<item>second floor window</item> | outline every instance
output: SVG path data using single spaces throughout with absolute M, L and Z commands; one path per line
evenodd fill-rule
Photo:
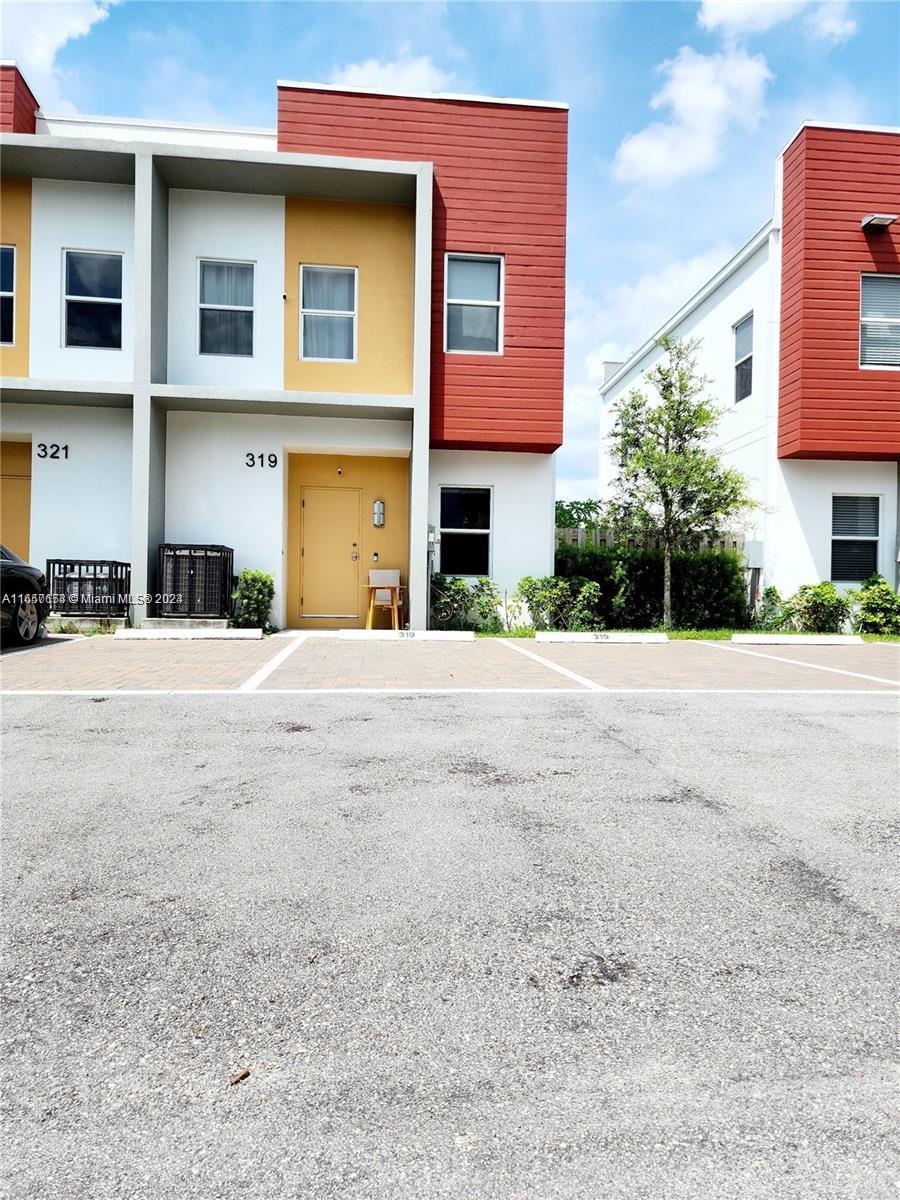
M 15 248 L 11 246 L 1 246 L 0 251 L 0 345 L 11 345 L 14 341 L 14 303 L 15 281 Z
M 253 357 L 254 265 L 247 263 L 200 260 L 199 295 L 199 354 L 241 357 Z
M 64 257 L 64 298 L 65 316 L 64 343 L 66 347 L 122 349 L 122 300 L 123 256 L 119 253 L 66 250 Z
M 302 265 L 300 282 L 301 306 L 300 357 L 305 360 L 352 362 L 356 359 L 357 294 L 357 268 L 314 266 Z
M 503 328 L 502 294 L 503 282 L 503 259 L 497 256 L 448 254 L 446 260 L 445 349 L 450 352 L 498 354 L 502 352 Z
M 900 275 L 862 275 L 861 294 L 860 365 L 900 367 Z
M 735 373 L 735 401 L 738 402 L 750 396 L 752 389 L 753 345 L 753 316 L 751 313 L 734 327 Z

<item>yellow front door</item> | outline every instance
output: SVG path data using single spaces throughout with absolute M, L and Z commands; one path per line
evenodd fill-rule
M 355 619 L 360 618 L 360 534 L 361 490 L 352 488 L 302 487 L 301 492 L 301 593 L 300 614 L 302 618 Z
M 0 444 L 0 543 L 27 562 L 30 545 L 31 447 L 30 443 L 5 441 Z

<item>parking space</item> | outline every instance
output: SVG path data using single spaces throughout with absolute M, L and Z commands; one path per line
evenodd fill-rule
M 900 645 L 735 647 L 726 642 L 673 641 L 667 644 L 541 643 L 526 639 L 479 639 L 469 642 L 454 641 L 337 639 L 303 635 L 255 641 L 123 641 L 108 637 L 68 640 L 51 638 L 32 649 L 5 653 L 0 662 L 0 682 L 5 692 L 159 692 L 454 691 L 748 691 L 896 691 L 900 686 Z
M 607 689 L 766 690 L 828 690 L 837 689 L 882 690 L 900 687 L 900 646 L 885 645 L 755 648 L 751 650 L 731 646 L 728 642 L 673 641 L 667 644 L 544 643 L 536 647 L 541 657 Z M 518 644 L 526 647 L 535 645 L 527 641 Z

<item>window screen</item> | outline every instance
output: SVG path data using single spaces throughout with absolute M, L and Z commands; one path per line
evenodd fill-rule
M 860 582 L 877 570 L 879 527 L 879 498 L 868 496 L 833 496 L 832 501 L 832 533 L 831 580 L 838 582 Z

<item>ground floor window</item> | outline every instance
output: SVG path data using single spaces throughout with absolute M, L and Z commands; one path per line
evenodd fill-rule
M 877 571 L 879 530 L 879 498 L 874 496 L 834 495 L 832 501 L 831 580 L 837 582 L 860 582 Z
M 492 499 L 490 487 L 453 487 L 441 487 L 440 500 L 440 569 L 443 574 L 461 576 L 485 576 L 490 574 L 490 556 Z

